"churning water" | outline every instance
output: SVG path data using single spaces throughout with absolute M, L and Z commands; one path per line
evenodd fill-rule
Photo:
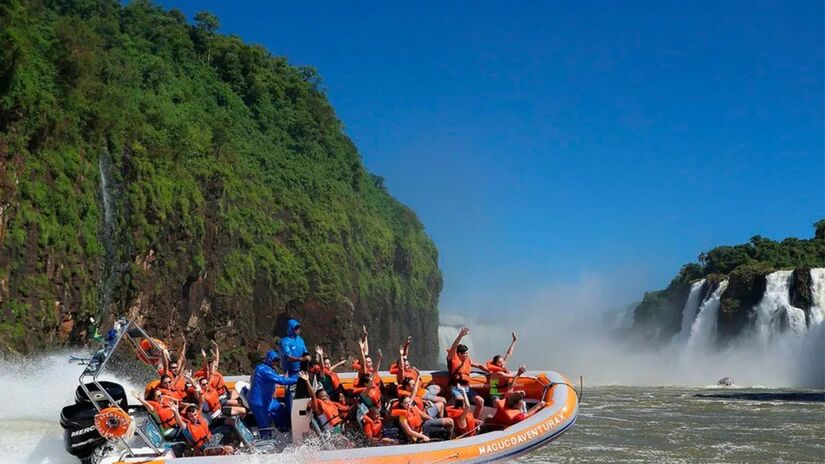
M 825 452 L 825 394 L 822 390 L 732 389 L 719 390 L 712 388 L 605 386 L 590 387 L 586 385 L 577 425 L 551 445 L 519 458 L 520 462 L 538 463 L 595 462 L 717 463 L 793 462 L 821 462 Z M 78 462 L 63 450 L 62 435 L 58 417 L 62 407 L 72 402 L 80 367 L 67 362 L 68 353 L 61 352 L 17 361 L 0 361 L 0 391 L 4 391 L 5 401 L 0 402 L 0 462 L 14 464 L 68 464 Z M 312 462 L 312 449 L 304 449 L 286 456 L 288 462 Z M 250 463 L 282 463 L 284 456 L 251 456 Z M 716 398 L 695 396 L 719 392 L 739 395 L 745 398 Z M 758 392 L 760 399 L 748 398 L 750 392 Z

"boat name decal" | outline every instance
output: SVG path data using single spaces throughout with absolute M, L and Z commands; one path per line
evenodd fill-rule
M 480 455 L 482 455 L 507 449 L 538 437 L 549 431 L 553 428 L 561 424 L 564 420 L 563 414 L 559 413 L 534 427 L 518 434 L 514 435 L 479 446 L 478 450 Z

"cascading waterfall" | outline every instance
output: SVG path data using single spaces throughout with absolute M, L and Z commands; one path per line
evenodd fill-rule
M 811 269 L 811 290 L 813 298 L 812 306 L 810 309 L 810 326 L 813 326 L 821 324 L 825 321 L 825 269 L 821 268 L 816 269 Z
M 756 319 L 754 325 L 757 336 L 761 342 L 766 343 L 771 336 L 782 331 L 786 327 L 793 332 L 801 333 L 806 330 L 806 318 L 803 310 L 792 306 L 790 302 L 790 291 L 792 271 L 783 270 L 774 272 L 768 275 L 766 289 L 761 301 L 755 308 Z
M 678 340 L 685 342 L 689 339 L 692 326 L 697 316 L 706 279 L 701 279 L 691 285 L 690 293 L 683 309 L 682 316 L 681 330 L 677 337 Z
M 102 237 L 105 253 L 101 284 L 100 307 L 99 312 L 102 318 L 111 302 L 115 273 L 115 256 L 114 235 L 115 229 L 112 197 L 110 189 L 110 154 L 104 149 L 99 156 L 100 194 L 103 207 L 103 212 Z
M 697 316 L 691 327 L 689 337 L 687 343 L 687 350 L 690 352 L 698 350 L 712 350 L 716 335 L 716 331 L 718 323 L 718 313 L 721 297 L 728 285 L 728 281 L 724 279 L 707 299 L 702 303 Z

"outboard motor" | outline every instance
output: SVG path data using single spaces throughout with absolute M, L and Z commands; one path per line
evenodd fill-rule
M 107 443 L 107 439 L 101 436 L 95 426 L 94 421 L 97 410 L 89 403 L 81 403 L 64 407 L 61 412 L 60 423 L 64 430 L 64 445 L 67 452 L 77 457 L 83 462 L 92 455 L 97 448 Z
M 89 397 L 93 398 L 101 409 L 112 405 L 104 393 L 94 383 L 88 383 L 89 395 L 79 386 L 76 391 L 75 404 L 64 407 L 61 412 L 60 423 L 63 429 L 64 445 L 67 452 L 77 457 L 83 462 L 88 462 L 95 450 L 107 443 L 107 439 L 101 436 L 94 423 L 94 417 L 98 412 Z M 126 410 L 128 406 L 125 390 L 119 384 L 104 381 L 99 384 L 114 399 L 118 406 Z
M 98 383 L 124 411 L 128 408 L 128 401 L 126 393 L 123 387 L 117 383 L 104 381 Z M 89 394 L 96 403 L 102 408 L 110 406 L 107 396 L 93 383 L 84 384 L 89 391 Z M 86 404 L 93 409 L 94 408 L 89 397 L 80 385 L 78 386 L 75 395 L 75 400 L 76 404 Z

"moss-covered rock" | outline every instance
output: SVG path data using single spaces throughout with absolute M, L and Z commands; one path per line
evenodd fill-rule
M 53 346 L 67 338 L 74 343 L 85 342 L 89 315 L 106 320 L 123 313 L 142 320 L 153 334 L 168 339 L 186 335 L 196 350 L 213 338 L 223 344 L 225 366 L 243 370 L 279 335 L 279 322 L 289 315 L 306 319 L 303 336 L 311 343 L 322 343 L 335 357 L 353 351 L 356 329 L 362 322 L 373 329 L 371 346 L 393 353 L 406 335 L 413 334 L 412 359 L 423 368 L 437 364 L 437 300 L 442 284 L 437 251 L 414 212 L 392 198 L 380 178 L 367 172 L 357 151 L 329 103 L 317 74 L 233 37 L 215 33 L 214 24 L 187 24 L 180 11 L 167 11 L 147 1 L 10 1 L 0 4 L 0 351 L 28 351 Z M 111 199 L 105 209 L 100 187 L 105 179 Z
M 758 304 L 764 294 L 766 286 L 766 276 L 774 270 L 769 266 L 763 263 L 757 263 L 737 267 L 727 276 L 728 286 L 721 297 L 718 318 L 719 339 L 723 341 L 728 340 L 740 334 L 751 320 L 754 306 Z

